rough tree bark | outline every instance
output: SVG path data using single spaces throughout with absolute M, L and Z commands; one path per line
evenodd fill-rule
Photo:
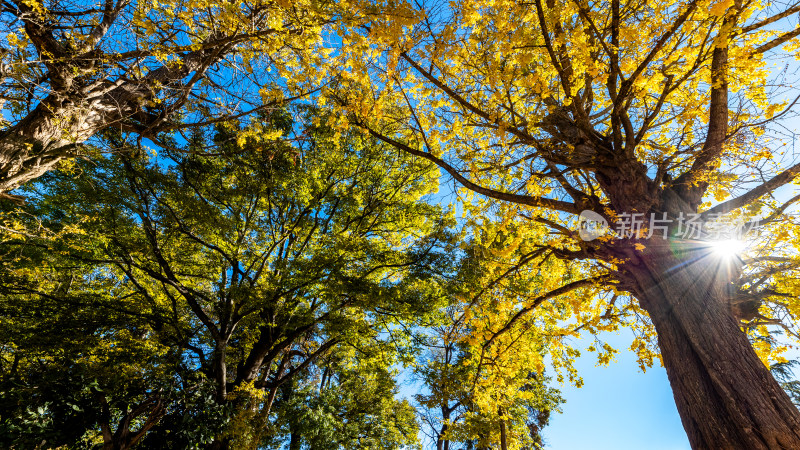
M 645 242 L 646 248 L 641 255 L 623 266 L 622 270 L 632 291 L 649 314 L 656 328 L 661 355 L 668 374 L 677 407 L 693 449 L 800 449 L 800 413 L 758 357 L 731 311 L 732 283 L 739 269 L 732 263 L 715 258 L 709 251 L 694 244 L 676 245 L 665 240 L 656 239 Z

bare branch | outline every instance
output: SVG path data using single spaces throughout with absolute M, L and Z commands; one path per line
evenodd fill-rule
M 738 197 L 731 199 L 713 207 L 703 213 L 703 217 L 713 214 L 724 214 L 747 205 L 761 197 L 773 191 L 779 187 L 792 182 L 797 175 L 800 174 L 800 162 L 782 172 L 771 179 L 752 189 L 746 193 Z
M 368 131 L 371 135 L 382 141 L 410 154 L 427 159 L 443 169 L 465 187 L 475 192 L 488 197 L 496 199 L 530 206 L 547 208 L 552 210 L 565 212 L 573 214 L 580 214 L 581 208 L 576 204 L 559 200 L 533 196 L 516 194 L 499 191 L 481 186 L 471 181 L 462 175 L 457 169 L 440 159 L 427 152 L 414 149 L 409 146 L 382 134 L 361 123 L 356 124 Z
M 492 335 L 493 336 L 482 345 L 484 349 L 489 347 L 494 341 L 498 337 L 504 333 L 509 331 L 517 321 L 527 314 L 532 311 L 542 303 L 557 296 L 563 295 L 581 287 L 597 285 L 609 279 L 606 275 L 575 281 L 562 286 L 535 298 L 527 307 L 523 308 L 519 311 L 499 330 Z

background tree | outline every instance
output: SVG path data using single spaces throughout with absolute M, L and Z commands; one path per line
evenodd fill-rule
M 562 401 L 555 389 L 545 385 L 549 378 L 533 369 L 525 374 L 519 372 L 509 373 L 506 367 L 476 367 L 467 346 L 453 341 L 452 330 L 441 328 L 439 334 L 431 336 L 430 351 L 426 358 L 416 369 L 416 374 L 423 383 L 423 391 L 415 396 L 421 407 L 420 415 L 427 435 L 437 450 L 444 450 L 460 448 L 479 449 L 530 449 L 543 448 L 544 443 L 541 431 L 548 424 L 551 413 L 559 410 L 557 405 Z M 497 381 L 498 373 L 503 373 L 503 385 L 498 389 L 487 389 L 488 381 Z M 515 349 L 509 349 L 509 358 Z M 493 372 L 488 377 L 484 372 Z
M 466 244 L 457 272 L 447 285 L 452 299 L 438 325 L 429 328 L 426 343 L 427 353 L 414 371 L 423 383 L 423 392 L 415 397 L 423 409 L 421 417 L 430 429 L 429 437 L 436 443 L 437 450 L 455 449 L 459 445 L 469 448 L 530 449 L 543 446 L 540 432 L 562 400 L 557 390 L 545 385 L 549 379 L 544 372 L 544 357 L 553 336 L 543 335 L 543 331 L 554 328 L 546 323 L 522 320 L 514 321 L 502 335 L 491 333 L 496 324 L 507 324 L 515 311 L 509 305 L 519 301 L 518 291 L 537 290 L 542 277 L 531 276 L 521 264 L 504 251 L 501 238 L 491 238 L 488 247 L 476 243 L 487 239 L 489 230 L 483 229 L 481 235 Z M 555 313 L 546 318 L 551 324 L 557 321 Z M 553 351 L 553 358 L 558 361 L 560 355 Z
M 187 382 L 186 371 L 180 364 L 180 353 L 158 341 L 142 337 L 149 324 L 139 316 L 119 312 L 130 306 L 124 300 L 116 304 L 104 303 L 89 292 L 80 297 L 65 296 L 63 292 L 49 292 L 34 298 L 21 294 L 20 284 L 4 292 L 2 315 L 3 319 L 0 358 L 3 362 L 0 377 L 0 442 L 7 448 L 53 448 L 61 446 L 96 446 L 106 448 L 129 448 L 140 440 L 176 402 L 180 390 L 175 381 Z M 184 387 L 188 393 L 195 388 Z
M 305 448 L 313 450 L 363 448 L 378 449 L 419 448 L 417 435 L 418 429 L 413 406 L 406 400 L 397 400 L 398 389 L 396 381 L 397 370 L 386 368 L 382 361 L 374 359 L 381 352 L 350 349 L 335 353 L 318 361 L 314 370 L 283 385 L 278 414 L 282 422 L 282 441 L 287 443 L 290 450 Z
M 792 360 L 790 361 L 774 363 L 770 368 L 770 370 L 790 397 L 794 404 L 800 408 L 800 383 L 797 379 L 794 371 L 800 363 L 796 360 Z
M 531 313 L 570 308 L 574 311 L 572 328 L 593 332 L 641 309 L 647 313 L 637 327 L 642 338 L 633 344 L 646 364 L 653 356 L 651 338 L 657 339 L 660 359 L 667 371 L 682 420 L 693 448 L 800 448 L 800 413 L 765 367 L 784 349 L 757 338 L 777 326 L 790 338 L 797 337 L 797 224 L 789 209 L 800 197 L 777 192 L 794 181 L 800 168 L 771 125 L 790 116 L 796 100 L 784 72 L 768 70 L 767 62 L 791 58 L 800 30 L 794 23 L 800 4 L 764 4 L 746 1 L 596 2 L 550 0 L 529 2 L 452 2 L 447 5 L 418 4 L 415 26 L 390 27 L 399 20 L 389 15 L 342 42 L 354 74 L 327 94 L 355 123 L 391 146 L 435 163 L 478 199 L 467 196 L 465 208 L 477 226 L 512 223 L 520 239 L 510 237 L 507 246 L 517 246 L 527 235 L 542 236 L 521 260 L 535 266 L 546 260 L 562 260 L 548 272 L 544 290 L 529 292 L 508 321 L 512 325 Z M 686 235 L 686 218 L 707 223 L 727 212 L 725 220 L 761 225 L 747 252 L 726 258 L 712 251 L 713 230 L 708 226 Z M 580 239 L 574 219 L 585 209 L 611 223 L 627 220 L 627 228 L 592 240 Z M 629 226 L 636 217 L 669 222 L 670 227 Z M 497 323 L 487 331 L 503 336 L 510 327 Z M 620 301 L 632 295 L 637 305 Z
M 286 383 L 300 383 L 295 377 L 309 377 L 318 360 L 359 351 L 372 355 L 356 374 L 338 373 L 341 389 L 353 388 L 360 376 L 374 378 L 378 415 L 403 414 L 403 406 L 392 403 L 393 383 L 387 376 L 387 368 L 412 356 L 401 323 L 407 328 L 436 308 L 439 293 L 429 270 L 439 264 L 448 214 L 421 199 L 437 187 L 437 176 L 430 165 L 386 149 L 358 133 L 342 135 L 308 121 L 295 123 L 286 113 L 273 113 L 241 129 L 218 127 L 207 137 L 196 132 L 188 147 L 150 157 L 133 151 L 77 165 L 79 173 L 54 172 L 30 189 L 30 215 L 60 235 L 55 242 L 23 236 L 5 244 L 9 252 L 37 251 L 61 256 L 50 264 L 60 278 L 69 274 L 75 279 L 52 294 L 40 287 L 49 273 L 35 270 L 25 273 L 32 286 L 22 290 L 34 303 L 42 298 L 103 298 L 106 306 L 143 321 L 135 342 L 154 342 L 177 351 L 177 364 L 213 386 L 213 404 L 229 409 L 227 425 L 213 435 L 215 447 L 256 448 L 276 433 L 271 415 Z M 385 443 L 415 435 L 411 421 L 402 417 L 365 431 L 354 421 L 345 424 L 353 429 L 335 439 L 366 438 Z M 180 430 L 156 426 L 153 433 L 180 442 Z M 152 363 L 170 378 L 177 375 L 175 367 L 159 357 Z M 178 427 L 176 412 L 191 406 L 185 402 L 174 411 L 158 412 Z M 74 314 L 95 315 L 93 303 L 82 302 Z M 342 393 L 342 402 L 366 403 L 357 393 Z M 203 156 L 194 148 L 212 145 L 217 156 Z M 11 334 L 8 360 L 15 360 L 15 339 Z M 146 385 L 147 392 L 157 392 L 158 386 Z M 109 335 L 100 328 L 90 328 L 96 334 Z

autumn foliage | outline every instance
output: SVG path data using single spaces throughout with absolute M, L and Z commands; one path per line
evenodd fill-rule
M 641 369 L 664 364 L 679 412 L 693 448 L 800 448 L 800 413 L 793 403 L 788 349 L 799 344 L 800 246 L 795 187 L 800 168 L 793 145 L 798 96 L 796 78 L 800 4 L 731 0 L 621 2 L 576 0 L 408 2 L 119 2 L 96 4 L 26 1 L 2 3 L 3 128 L 0 132 L 0 191 L 3 197 L 2 400 L 13 407 L 1 420 L 20 442 L 44 432 L 49 442 L 91 438 L 115 448 L 178 438 L 224 449 L 284 443 L 290 448 L 352 447 L 359 438 L 371 448 L 414 444 L 417 430 L 410 404 L 395 398 L 398 366 L 416 375 L 418 416 L 436 448 L 533 448 L 541 443 L 540 429 L 560 401 L 547 380 L 583 382 L 571 363 L 584 350 L 606 365 L 619 350 L 604 343 L 604 333 L 628 328 Z M 48 412 L 80 423 L 86 435 L 70 436 L 47 420 Z M 588 238 L 579 232 L 585 211 L 611 226 Z M 177 410 L 207 425 L 201 435 L 183 436 Z M 69 344 L 53 344 L 42 336 L 80 323 Z M 74 373 L 67 397 L 48 390 L 63 373 Z M 42 411 L 24 409 L 21 393 L 41 395 Z M 115 363 L 130 369 L 111 378 L 107 371 Z M 437 192 L 439 177 L 455 187 Z M 331 407 L 353 412 L 335 418 Z M 383 425 L 368 433 L 370 419 Z M 117 354 L 120 345 L 137 358 Z

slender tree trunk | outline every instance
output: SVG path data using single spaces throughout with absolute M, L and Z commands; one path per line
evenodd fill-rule
M 214 350 L 213 361 L 214 366 L 213 368 L 216 385 L 216 402 L 223 405 L 227 400 L 227 372 L 226 355 L 227 341 L 218 342 Z
M 675 248 L 674 244 L 657 239 L 644 242 L 647 247 L 640 258 L 622 266 L 623 271 L 630 277 L 631 289 L 648 312 L 657 331 L 659 345 L 679 413 L 693 449 L 800 449 L 800 413 L 758 357 L 730 311 L 731 281 L 739 271 L 732 262 L 719 259 L 705 249 Z
M 507 433 L 507 424 L 505 418 L 505 414 L 503 408 L 498 408 L 498 415 L 501 420 L 500 423 L 500 450 L 508 450 Z
M 301 436 L 294 430 L 293 430 L 290 435 L 290 441 L 289 445 L 288 450 L 300 450 L 301 448 Z
M 443 424 L 438 434 L 437 439 L 437 450 L 449 450 L 449 440 L 445 439 L 445 434 L 448 429 L 448 424 Z
M 216 392 L 215 399 L 218 404 L 222 405 L 226 404 L 228 400 L 227 395 L 227 367 L 226 358 L 227 338 L 226 340 L 217 342 L 214 352 L 213 359 L 213 374 L 215 378 L 216 388 Z M 230 446 L 229 439 L 216 436 L 212 442 L 207 448 L 210 450 L 227 450 Z

